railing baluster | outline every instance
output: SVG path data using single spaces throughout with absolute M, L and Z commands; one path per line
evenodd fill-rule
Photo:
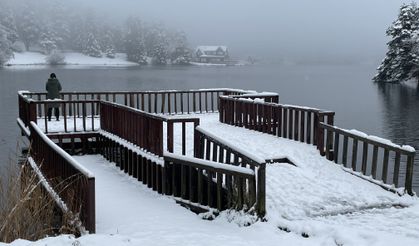
M 383 183 L 387 183 L 388 169 L 389 154 L 389 150 L 387 149 L 385 149 L 384 152 L 383 166 L 382 173 L 382 180 L 385 182 Z
M 162 93 L 161 96 L 162 100 L 161 101 L 161 113 L 164 114 L 165 112 L 165 93 Z M 168 101 L 170 101 L 170 97 L 169 96 Z M 169 111 L 168 113 L 170 113 Z
M 414 156 L 414 152 L 413 154 L 409 154 L 407 158 L 406 176 L 405 183 L 405 188 L 406 192 L 410 195 L 413 195 L 414 193 L 412 188 L 413 174 Z
M 343 166 L 347 167 L 347 161 L 348 145 L 348 136 L 345 135 L 344 137 L 343 144 L 342 161 Z
M 335 163 L 338 163 L 339 147 L 339 142 L 340 142 L 339 140 L 340 136 L 338 132 L 335 132 L 334 137 L 335 138 L 334 141 L 333 154 L 334 158 L 333 159 Z
M 308 144 L 312 143 L 311 133 L 312 131 L 311 132 L 312 126 L 312 112 L 307 112 L 307 126 L 306 124 L 307 139 L 306 143 Z
M 305 136 L 304 132 L 305 128 L 305 111 L 300 111 L 300 142 L 305 142 Z
M 221 211 L 223 207 L 222 194 L 222 185 L 223 179 L 222 181 L 223 176 L 222 173 L 218 172 L 217 174 L 216 172 L 217 180 L 217 208 L 220 212 Z
M 186 155 L 186 122 L 182 122 L 182 154 L 185 155 Z
M 294 110 L 294 127 L 293 125 L 294 133 L 294 140 L 297 141 L 298 141 L 298 136 L 299 132 L 298 134 L 299 124 L 299 115 L 300 111 L 298 110 Z
M 399 183 L 399 176 L 400 162 L 400 158 L 401 156 L 399 152 L 396 152 L 395 160 L 394 164 L 393 179 L 393 184 L 397 187 Z
M 378 157 L 377 159 L 378 155 L 378 146 L 374 146 L 373 150 L 372 163 L 372 169 L 371 171 L 373 179 L 376 179 L 377 177 L 377 167 Z
M 352 168 L 355 172 L 357 169 L 357 155 L 358 145 L 358 141 L 357 139 L 353 139 L 352 157 Z
M 363 147 L 362 162 L 362 172 L 365 176 L 367 172 L 367 168 L 368 152 L 368 143 L 364 141 L 363 143 Z

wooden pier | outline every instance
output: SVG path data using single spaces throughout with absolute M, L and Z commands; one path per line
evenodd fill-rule
M 412 184 L 414 150 L 334 126 L 335 112 L 280 103 L 278 94 L 231 89 L 203 89 L 205 90 L 117 92 L 64 92 L 61 99 L 56 101 L 46 100 L 46 93 L 18 92 L 19 112 L 18 125 L 32 143 L 30 154 L 53 187 L 65 184 L 66 190 L 60 193 L 61 198 L 75 214 L 79 213 L 82 223 L 89 232 L 95 233 L 95 176 L 77 163 L 69 154 L 100 154 L 118 166 L 123 171 L 157 192 L 174 198 L 178 202 L 198 212 L 211 210 L 216 211 L 245 208 L 263 217 L 266 212 L 266 166 L 275 161 L 263 159 L 221 139 L 200 127 L 199 114 L 218 113 L 219 122 L 307 144 L 316 146 L 319 154 L 336 163 L 341 163 L 346 171 L 396 193 L 400 193 L 399 187 L 403 187 L 406 193 L 413 195 Z M 62 115 L 59 122 L 48 121 L 46 115 L 50 103 L 60 103 Z M 293 164 L 285 156 L 280 161 Z M 186 131 L 193 128 L 191 140 Z M 174 142 L 179 143 L 180 149 L 175 151 Z M 188 146 L 193 146 L 193 153 L 188 153 Z

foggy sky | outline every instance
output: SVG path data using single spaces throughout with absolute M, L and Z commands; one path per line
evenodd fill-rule
M 71 0 L 78 3 L 82 3 L 96 9 L 99 13 L 104 12 L 115 18 L 122 18 L 131 15 L 136 15 L 147 21 L 162 22 L 169 27 L 183 30 L 187 33 L 191 46 L 221 44 L 228 45 L 231 53 L 237 56 L 242 56 L 252 55 L 271 59 L 298 60 L 304 59 L 319 60 L 352 60 L 372 62 L 378 63 L 386 52 L 386 43 L 388 39 L 385 35 L 385 30 L 397 16 L 399 8 L 403 1 L 399 0 L 256 0 L 165 0 Z

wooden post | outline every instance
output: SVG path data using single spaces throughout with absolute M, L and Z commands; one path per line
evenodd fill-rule
M 327 124 L 331 126 L 335 125 L 334 124 L 334 117 L 333 119 L 334 114 L 335 113 L 331 112 L 327 114 Z M 329 160 L 333 160 L 334 159 L 333 154 L 334 156 L 334 152 L 330 151 L 333 148 L 333 143 L 331 142 L 326 145 L 327 150 L 328 148 L 331 154 L 331 157 L 330 155 Z M 328 131 L 328 135 L 327 137 L 331 139 L 332 139 L 332 132 L 330 131 Z
M 356 171 L 357 163 L 357 155 L 358 145 L 358 141 L 357 139 L 353 139 L 352 156 L 352 167 L 353 171 Z
M 34 101 L 29 101 L 29 121 L 27 122 L 25 122 L 25 124 L 30 125 L 30 121 L 32 121 L 36 123 L 37 123 L 37 114 L 36 105 Z M 46 118 L 46 115 L 45 116 Z
M 400 156 L 401 158 L 400 152 L 396 152 L 395 162 L 394 164 L 393 179 L 393 183 L 397 188 L 398 186 L 398 182 L 400 165 Z
M 317 122 L 315 122 L 315 124 L 317 132 L 316 137 L 317 143 L 317 147 L 320 152 L 320 153 L 323 157 L 325 155 L 324 140 L 324 128 L 320 126 L 320 122 L 321 124 L 324 120 L 324 115 L 320 114 L 318 114 L 316 118 L 315 116 L 315 120 L 317 120 Z
M 87 221 L 86 226 L 90 234 L 91 233 L 92 234 L 96 232 L 96 222 L 95 203 L 95 178 L 89 178 L 88 181 L 88 188 L 87 203 L 86 207 Z
M 173 121 L 168 120 L 170 121 L 167 122 L 167 148 L 168 152 L 174 153 L 173 152 Z
M 389 151 L 388 149 L 384 149 L 384 156 L 383 163 L 382 176 L 382 180 L 385 182 L 383 183 L 387 183 L 388 169 L 389 155 Z
M 361 169 L 363 174 L 366 175 L 367 168 L 368 152 L 368 144 L 367 142 L 363 142 L 363 146 L 362 163 L 362 167 Z
M 412 153 L 414 154 L 408 155 L 407 160 L 406 174 L 405 183 L 405 190 L 409 195 L 413 196 L 414 194 L 412 187 L 413 175 L 414 156 L 416 154 Z
M 266 163 L 261 163 L 258 168 L 257 175 L 257 213 L 260 218 L 264 217 L 266 212 Z

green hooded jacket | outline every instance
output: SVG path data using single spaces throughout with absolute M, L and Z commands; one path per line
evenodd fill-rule
M 60 93 L 59 93 L 62 89 L 61 85 L 58 79 L 54 78 L 49 78 L 46 84 L 47 95 L 47 99 L 51 99 L 60 98 Z

